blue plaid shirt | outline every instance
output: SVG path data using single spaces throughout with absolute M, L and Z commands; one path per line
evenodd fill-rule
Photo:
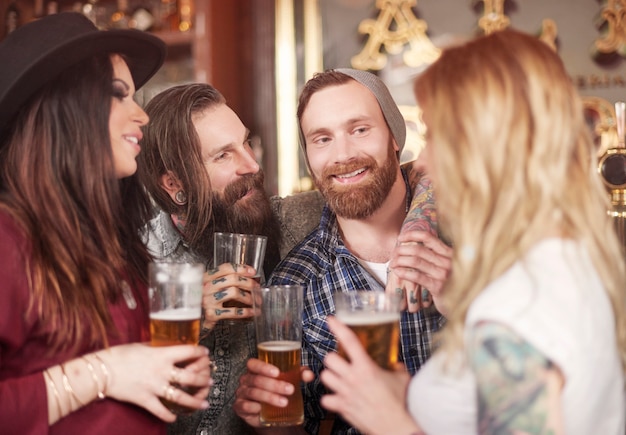
M 315 380 L 303 387 L 307 433 L 318 434 L 320 421 L 326 417 L 326 411 L 320 406 L 320 398 L 326 391 L 318 377 L 323 368 L 323 360 L 327 353 L 336 350 L 336 342 L 326 323 L 326 317 L 335 312 L 332 296 L 334 291 L 347 292 L 362 289 L 369 289 L 373 291 L 384 291 L 384 286 L 362 267 L 358 260 L 345 246 L 339 235 L 339 230 L 335 214 L 326 206 L 323 211 L 319 227 L 294 248 L 276 268 L 270 278 L 270 284 L 303 284 L 305 288 L 303 327 L 302 364 L 309 367 L 316 375 Z M 415 374 L 430 356 L 433 333 L 440 329 L 446 320 L 432 307 L 416 313 L 403 312 L 401 320 L 401 359 L 411 374 Z M 354 434 L 359 433 L 339 419 L 335 424 L 333 434 Z M 407 200 L 410 204 L 410 189 L 407 182 Z M 403 171 L 405 182 L 407 178 Z

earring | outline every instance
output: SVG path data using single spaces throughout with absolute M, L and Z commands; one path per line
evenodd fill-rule
M 187 202 L 187 198 L 185 192 L 182 190 L 180 190 L 176 192 L 175 197 L 175 202 L 179 205 L 185 205 Z

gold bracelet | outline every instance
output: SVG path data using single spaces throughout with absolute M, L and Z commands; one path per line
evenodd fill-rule
M 57 406 L 59 410 L 59 417 L 60 419 L 63 415 L 63 411 L 61 405 L 61 401 L 59 393 L 57 389 L 56 385 L 52 379 L 51 375 L 49 374 L 48 369 L 47 369 L 43 371 L 43 375 L 45 380 L 52 390 L 55 397 L 55 399 Z
M 71 385 L 65 371 L 64 364 L 60 364 L 61 369 L 62 373 L 62 380 L 65 391 L 72 397 L 74 397 L 74 398 L 79 405 L 83 406 L 87 405 L 85 403 L 80 400 L 71 386 Z
M 92 353 L 92 355 L 99 361 L 101 368 L 102 373 L 103 371 L 104 377 L 104 386 L 102 392 L 103 396 L 106 397 L 106 392 L 108 384 L 109 376 L 109 372 L 104 362 L 97 353 Z
M 99 379 L 97 376 L 93 367 L 89 360 L 84 355 L 80 357 L 86 362 L 88 370 L 90 371 L 92 378 L 94 381 L 96 385 L 97 393 L 98 398 L 101 400 L 106 398 L 106 396 L 104 392 L 100 390 Z M 106 383 L 105 386 L 106 388 Z

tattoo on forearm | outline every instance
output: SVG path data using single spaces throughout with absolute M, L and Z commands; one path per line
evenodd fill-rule
M 437 221 L 434 194 L 433 193 L 432 182 L 427 177 L 423 177 L 415 188 L 410 208 L 402 227 L 402 232 L 413 230 L 429 231 L 433 234 L 437 234 Z
M 549 434 L 554 433 L 549 421 L 548 372 L 554 369 L 553 364 L 541 353 L 505 326 L 499 324 L 486 322 L 472 328 L 470 343 L 470 362 L 477 381 L 478 393 L 479 433 L 498 434 L 509 434 L 517 431 L 534 434 Z

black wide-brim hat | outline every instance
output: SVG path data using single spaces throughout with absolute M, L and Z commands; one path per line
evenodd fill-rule
M 160 39 L 148 33 L 132 29 L 108 30 L 99 30 L 90 20 L 80 13 L 65 12 L 57 14 L 50 15 L 22 26 L 10 34 L 0 44 L 0 134 L 0 147 L 4 141 L 11 122 L 24 103 L 49 82 L 53 80 L 69 67 L 98 53 L 117 53 L 124 54 L 137 90 L 156 73 L 165 60 L 166 46 Z

